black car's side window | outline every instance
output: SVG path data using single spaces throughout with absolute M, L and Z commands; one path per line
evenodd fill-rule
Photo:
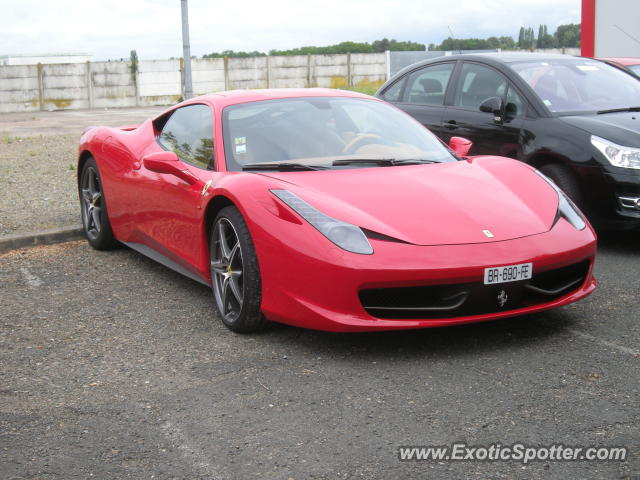
M 408 103 L 423 105 L 431 105 L 438 106 L 444 104 L 444 99 L 448 83 L 456 63 L 444 63 L 430 66 L 417 70 L 410 74 L 404 96 L 404 101 Z
M 157 141 L 165 148 L 174 152 L 184 161 L 200 168 L 213 168 L 213 136 L 212 113 L 210 107 L 206 105 L 199 104 L 182 107 L 176 110 L 165 123 Z
M 400 96 L 401 96 L 402 91 L 406 78 L 403 78 L 396 82 L 388 88 L 386 90 L 382 95 L 383 99 L 389 102 L 397 102 L 401 100 Z
M 484 66 L 472 63 L 464 63 L 462 69 L 454 98 L 454 105 L 463 108 L 477 111 L 482 103 L 492 97 L 504 98 L 505 90 L 507 87 L 507 82 L 506 78 L 494 70 Z
M 507 115 L 513 118 L 517 117 L 521 117 L 525 115 L 525 103 L 522 98 L 510 84 L 509 84 L 506 98 L 506 102 L 505 111 Z

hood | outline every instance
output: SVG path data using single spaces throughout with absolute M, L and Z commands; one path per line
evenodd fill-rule
M 640 148 L 640 112 L 620 112 L 614 113 L 589 115 L 569 116 L 558 117 L 567 123 L 599 137 L 609 140 L 620 145 L 638 148 Z
M 557 212 L 558 198 L 554 190 L 529 167 L 517 161 L 499 157 L 477 157 L 473 160 L 437 164 L 304 172 L 268 172 L 265 176 L 279 180 L 280 185 L 272 187 L 290 190 L 322 212 L 345 222 L 416 245 L 435 245 L 497 242 L 541 233 L 550 230 Z M 489 238 L 482 230 L 489 230 L 494 237 Z

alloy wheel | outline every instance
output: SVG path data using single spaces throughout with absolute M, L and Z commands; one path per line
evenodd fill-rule
M 238 235 L 232 223 L 226 217 L 222 217 L 215 223 L 213 237 L 211 257 L 211 275 L 215 299 L 219 310 L 221 314 L 227 322 L 234 322 L 240 315 L 243 304 L 243 255 Z
M 102 228 L 103 198 L 100 182 L 96 171 L 91 165 L 84 170 L 81 181 L 82 221 L 87 235 L 92 239 L 96 239 L 100 233 Z

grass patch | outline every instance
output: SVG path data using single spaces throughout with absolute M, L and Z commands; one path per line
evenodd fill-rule
M 20 141 L 20 137 L 13 137 L 8 135 L 4 135 L 2 138 L 2 143 L 9 144 L 11 144 L 15 142 Z

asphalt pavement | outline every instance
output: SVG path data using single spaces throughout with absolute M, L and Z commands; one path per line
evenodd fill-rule
M 587 479 L 640 479 L 640 328 L 639 324 L 640 298 L 640 235 L 619 234 L 602 238 L 596 272 L 601 285 L 591 297 L 571 306 L 541 314 L 488 323 L 418 331 L 363 334 L 331 334 L 281 326 L 257 335 L 237 335 L 226 330 L 216 316 L 210 290 L 125 248 L 109 252 L 94 251 L 83 241 L 14 251 L 0 256 L 0 467 L 5 479 L 137 478 L 276 479 Z M 402 462 L 397 458 L 399 445 L 447 445 L 457 441 L 478 445 L 522 443 L 539 445 L 626 446 L 631 450 L 627 461 L 593 462 Z
M 279 326 L 261 334 L 244 336 L 228 332 L 217 318 L 209 289 L 175 273 L 124 247 L 109 253 L 93 251 L 84 241 L 0 253 L 0 479 L 134 478 L 179 479 L 510 479 L 640 479 L 640 295 L 640 234 L 609 234 L 601 238 L 596 268 L 600 288 L 586 300 L 559 310 L 496 322 L 441 329 L 363 334 L 332 334 Z M 79 227 L 74 165 L 76 140 L 84 125 L 136 123 L 159 112 L 161 108 L 7 114 L 0 119 L 0 246 L 23 245 L 18 237 L 65 240 L 65 231 L 42 234 L 47 228 Z M 397 449 L 404 445 L 449 445 L 454 442 L 478 445 L 525 443 L 531 445 L 622 446 L 630 448 L 627 462 L 593 462 L 400 462 Z

